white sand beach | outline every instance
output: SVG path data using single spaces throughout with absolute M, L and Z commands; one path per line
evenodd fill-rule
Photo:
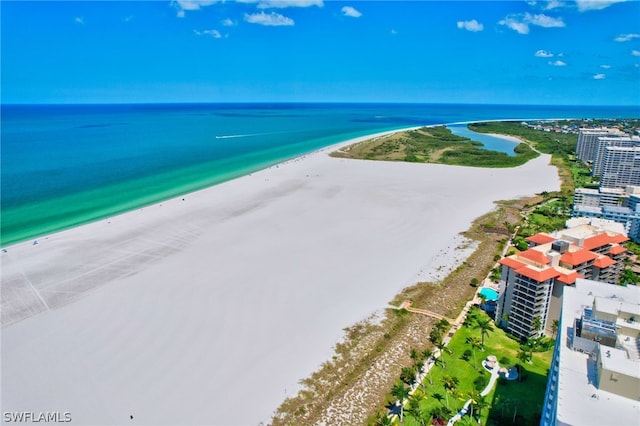
M 516 169 L 495 169 L 337 159 L 327 156 L 334 146 L 241 178 L 162 203 L 42 238 L 8 247 L 2 254 L 2 340 L 1 393 L 2 411 L 55 411 L 71 413 L 72 424 L 177 424 L 252 425 L 268 421 L 280 403 L 299 389 L 298 383 L 332 355 L 332 348 L 342 335 L 342 329 L 383 308 L 403 288 L 431 275 L 461 243 L 457 234 L 467 229 L 474 219 L 494 208 L 493 200 L 505 200 L 559 189 L 559 179 L 546 154 Z

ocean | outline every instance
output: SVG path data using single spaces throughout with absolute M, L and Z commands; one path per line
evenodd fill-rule
M 110 216 L 213 185 L 271 166 L 282 161 L 347 139 L 383 131 L 426 125 L 509 119 L 594 118 L 638 118 L 638 107 L 527 106 L 499 105 L 388 104 L 121 104 L 115 105 L 1 105 L 1 216 L 0 243 L 4 246 Z M 510 143 L 492 145 L 492 140 L 485 140 L 485 147 L 508 152 L 514 147 Z M 465 126 L 454 126 L 455 132 L 466 131 Z

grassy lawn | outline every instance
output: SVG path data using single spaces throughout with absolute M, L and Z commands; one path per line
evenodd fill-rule
M 546 386 L 546 378 L 552 355 L 552 349 L 545 352 L 533 352 L 532 361 L 523 363 L 517 359 L 521 350 L 520 343 L 506 335 L 503 330 L 496 328 L 485 335 L 484 350 L 472 347 L 469 342 L 474 338 L 481 340 L 480 330 L 473 327 L 476 323 L 474 318 L 485 319 L 489 318 L 483 311 L 471 310 L 468 324 L 460 328 L 453 337 L 448 347 L 449 353 L 443 354 L 444 364 L 439 363 L 434 366 L 416 394 L 422 416 L 418 415 L 415 402 L 406 406 L 404 424 L 410 426 L 426 424 L 423 415 L 439 411 L 446 411 L 447 405 L 452 412 L 445 417 L 445 423 L 470 398 L 483 390 L 490 377 L 489 373 L 481 366 L 481 362 L 489 355 L 496 355 L 501 366 L 509 367 L 520 363 L 522 367 L 522 381 L 513 381 L 499 380 L 492 390 L 485 398 L 488 407 L 481 410 L 481 423 L 494 425 L 511 424 L 523 425 L 538 424 Z M 457 377 L 458 383 L 453 391 L 446 392 L 444 384 L 447 377 Z M 461 425 L 475 424 L 467 414 L 457 423 Z M 485 381 L 476 388 L 473 382 L 484 376 Z M 464 354 L 466 350 L 472 351 L 465 361 Z

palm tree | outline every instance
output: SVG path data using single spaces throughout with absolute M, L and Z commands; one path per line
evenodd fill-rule
M 486 397 L 478 395 L 476 398 L 474 398 L 478 416 L 481 417 L 481 413 L 483 409 L 488 408 L 490 405 L 488 401 L 486 401 Z
M 529 362 L 531 358 L 530 358 L 528 350 L 522 349 L 518 352 L 517 357 L 518 359 L 523 362 Z
M 375 421 L 375 426 L 392 426 L 393 422 L 386 411 L 382 413 L 379 413 Z
M 494 329 L 491 323 L 491 319 L 478 319 L 474 328 L 475 329 L 479 329 L 481 333 L 481 336 L 482 340 L 481 341 L 482 347 L 484 350 L 484 338 L 486 334 L 488 336 L 489 332 L 493 331 Z
M 426 349 L 422 351 L 421 356 L 424 361 L 428 362 L 429 359 L 433 357 L 433 352 L 430 350 Z M 428 374 L 427 376 L 431 385 L 433 385 L 431 377 L 431 374 Z M 424 389 L 426 386 L 423 380 L 422 384 Z M 434 359 L 434 363 L 435 365 L 435 361 Z
M 559 328 L 559 320 L 555 319 L 557 320 L 553 320 L 552 327 L 551 326 L 552 332 L 557 338 L 557 332 Z
M 433 393 L 431 396 L 439 402 L 440 402 L 441 404 L 444 399 L 443 395 L 439 393 Z
M 419 426 L 427 426 L 431 424 L 432 418 L 428 410 L 420 404 L 420 399 L 414 395 L 409 396 L 409 406 L 406 411 L 414 420 Z
M 535 332 L 537 337 L 538 335 L 539 337 L 542 326 L 542 321 L 540 317 L 538 316 L 536 316 L 532 321 L 532 326 Z
M 400 406 L 400 422 L 404 421 L 403 420 L 404 408 L 404 403 L 405 399 L 409 396 L 409 389 L 405 387 L 405 383 L 397 383 L 392 389 L 391 394 L 398 399 Z
M 443 335 L 450 327 L 450 323 L 445 319 L 440 319 L 435 325 L 436 329 L 438 329 Z
M 475 349 L 477 348 L 481 348 L 481 340 L 476 337 L 470 337 L 467 339 L 467 343 L 471 346 L 474 358 L 474 368 L 477 368 L 477 362 L 475 354 Z
M 441 377 L 441 382 L 442 382 L 446 392 L 445 393 L 447 404 L 447 408 L 449 408 L 449 405 L 448 394 L 453 392 L 456 388 L 457 384 L 459 383 L 459 379 L 457 377 L 448 375 L 445 375 Z
M 433 408 L 432 408 L 430 412 L 428 413 L 435 419 L 437 419 L 441 421 L 445 421 L 448 417 L 450 412 L 446 407 L 442 406 L 437 406 Z
M 442 364 L 442 368 L 445 369 L 446 369 L 446 365 L 444 359 L 444 351 L 446 347 L 446 346 L 443 342 L 439 342 L 436 346 L 438 348 L 439 352 L 439 357 L 436 359 L 439 359 Z
M 410 351 L 410 358 L 415 362 L 417 362 L 419 359 L 420 358 L 420 354 L 417 349 L 413 348 L 411 348 Z

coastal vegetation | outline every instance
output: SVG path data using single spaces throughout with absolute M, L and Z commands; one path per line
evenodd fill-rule
M 392 161 L 402 161 L 424 163 L 434 163 L 451 165 L 484 167 L 495 168 L 519 166 L 539 155 L 526 144 L 522 142 L 515 147 L 513 156 L 501 152 L 484 149 L 482 143 L 452 134 L 450 130 L 443 126 L 427 127 L 393 134 L 362 142 L 330 154 L 335 157 Z
M 546 385 L 546 377 L 552 354 L 553 339 L 543 338 L 529 341 L 523 344 L 510 337 L 502 329 L 482 327 L 483 324 L 490 324 L 491 320 L 483 311 L 474 307 L 470 311 L 463 325 L 455 334 L 438 361 L 433 366 L 414 394 L 408 398 L 403 424 L 409 426 L 438 423 L 444 424 L 470 399 L 474 400 L 467 414 L 460 420 L 461 424 L 504 424 L 533 425 L 539 423 Z M 482 360 L 493 354 L 499 361 L 500 367 L 509 368 L 519 373 L 511 377 L 515 380 L 499 379 L 497 385 L 484 397 L 480 395 L 489 382 L 490 374 L 482 365 Z M 384 424 L 385 411 L 380 411 L 370 424 Z M 403 385 L 401 380 L 393 388 Z

